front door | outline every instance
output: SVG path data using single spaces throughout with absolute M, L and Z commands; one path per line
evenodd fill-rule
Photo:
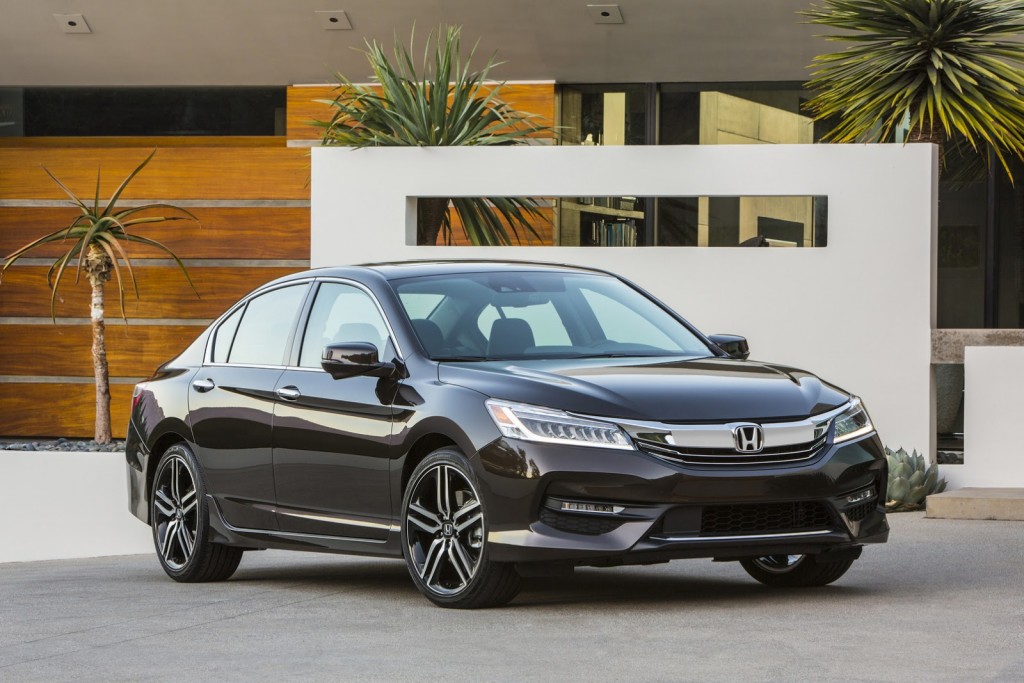
M 325 345 L 349 341 L 373 342 L 383 359 L 395 356 L 382 315 L 370 295 L 356 286 L 339 282 L 320 283 L 298 351 L 298 367 L 286 370 L 278 380 L 273 435 L 273 457 L 279 527 L 287 531 L 361 539 L 384 540 L 391 526 L 390 470 L 393 411 L 386 385 L 392 381 L 364 376 L 335 380 L 319 366 Z

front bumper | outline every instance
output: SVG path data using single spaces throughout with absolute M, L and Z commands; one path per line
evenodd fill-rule
M 475 460 L 486 494 L 490 524 L 488 538 L 491 560 L 508 562 L 567 562 L 584 566 L 654 562 L 689 557 L 736 559 L 773 554 L 821 554 L 857 548 L 862 544 L 886 542 L 889 530 L 884 510 L 887 473 L 884 449 L 876 434 L 854 441 L 826 447 L 816 458 L 798 464 L 747 466 L 692 466 L 670 463 L 643 452 L 543 444 L 501 438 L 480 450 Z M 612 506 L 614 513 L 594 513 L 557 510 L 561 500 L 592 502 Z M 851 493 L 872 489 L 871 499 L 850 504 L 846 499 Z

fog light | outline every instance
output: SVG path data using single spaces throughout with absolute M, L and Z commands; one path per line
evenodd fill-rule
M 567 512 L 591 514 L 616 514 L 620 513 L 624 510 L 624 506 L 605 503 L 582 501 L 572 501 L 553 498 L 548 498 L 545 502 L 545 507 L 562 512 Z
M 847 496 L 846 501 L 847 504 L 853 504 L 869 500 L 875 496 L 874 490 L 869 488 Z

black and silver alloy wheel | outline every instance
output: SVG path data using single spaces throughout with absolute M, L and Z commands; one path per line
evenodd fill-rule
M 471 470 L 463 455 L 455 449 L 442 449 L 428 456 L 414 471 L 404 497 L 402 539 L 404 552 L 411 576 L 422 593 L 436 604 L 447 607 L 470 608 L 493 606 L 507 603 L 519 590 L 519 576 L 511 565 L 490 562 L 486 556 L 486 511 Z
M 186 444 L 180 443 L 169 447 L 161 457 L 154 475 L 150 500 L 150 519 L 157 556 L 165 572 L 173 579 L 180 582 L 198 582 L 221 581 L 230 577 L 238 567 L 242 554 L 242 549 L 211 542 L 208 524 L 209 514 L 205 497 L 205 483 L 194 455 Z
M 408 551 L 419 577 L 430 590 L 442 595 L 454 595 L 465 589 L 476 574 L 480 565 L 483 547 L 484 521 L 479 497 L 472 484 L 459 470 L 449 465 L 439 464 L 429 469 L 418 479 L 406 512 L 405 522 Z
M 193 554 L 197 535 L 198 503 L 195 484 L 188 466 L 181 454 L 174 453 L 168 456 L 162 465 L 155 482 L 153 507 L 155 514 L 153 522 L 157 550 L 166 565 L 173 570 L 180 570 L 186 565 Z
M 780 554 L 740 560 L 741 565 L 750 576 L 767 586 L 792 588 L 822 586 L 836 581 L 852 566 L 856 556 L 833 560 L 824 560 L 817 556 L 793 554 Z

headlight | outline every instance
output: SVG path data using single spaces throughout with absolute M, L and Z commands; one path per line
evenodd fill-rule
M 502 434 L 507 437 L 529 441 L 632 450 L 633 446 L 621 428 L 611 423 L 576 417 L 562 411 L 489 399 L 486 403 L 489 413 Z
M 862 436 L 874 431 L 870 418 L 860 399 L 854 398 L 849 408 L 834 419 L 835 428 L 834 443 L 840 443 Z

